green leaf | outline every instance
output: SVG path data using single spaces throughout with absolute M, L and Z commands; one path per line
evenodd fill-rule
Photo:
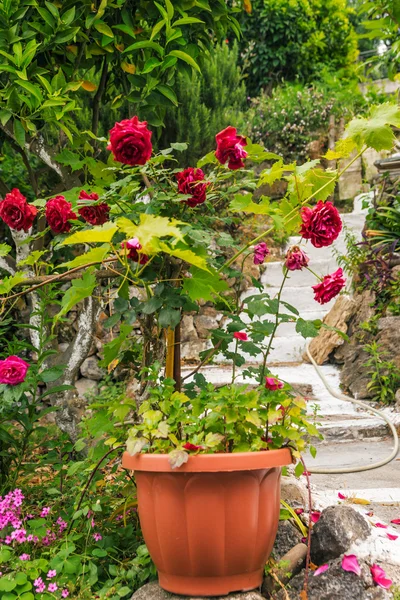
M 12 249 L 8 244 L 2 243 L 4 244 L 0 244 L 0 257 L 2 257 L 7 256 Z
M 159 245 L 159 249 L 164 252 L 172 256 L 179 258 L 192 265 L 202 270 L 209 271 L 207 263 L 205 259 L 194 252 L 188 247 L 182 245 L 176 246 L 170 246 L 160 241 Z
M 3 546 L 0 550 L 0 565 L 9 561 L 12 555 L 11 551 Z
M 178 101 L 175 93 L 172 88 L 164 84 L 159 84 L 156 89 L 159 92 L 169 99 L 175 106 L 178 106 Z M 186 146 L 185 150 L 187 147 L 187 145 L 188 144 L 183 144 Z M 171 144 L 171 147 L 173 147 L 173 144 Z
M 174 9 L 173 5 L 170 0 L 165 0 L 166 7 L 168 16 L 170 20 L 171 20 L 174 14 Z
M 18 80 L 16 80 L 16 83 L 35 97 L 38 101 L 40 103 L 43 101 L 43 97 L 39 87 L 36 86 L 28 81 Z
M 314 325 L 313 321 L 308 321 L 301 318 L 299 318 L 296 323 L 296 331 L 301 334 L 304 338 L 314 337 L 318 335 L 319 329 Z
M 187 150 L 188 146 L 188 144 L 184 142 L 175 142 L 171 143 L 171 148 L 180 152 Z
M 369 118 L 354 118 L 348 125 L 346 129 L 346 137 L 352 139 L 360 149 L 364 144 L 378 151 L 385 150 L 392 150 L 396 139 L 391 126 L 400 127 L 400 110 L 397 104 L 387 103 L 371 107 Z
M 114 35 L 111 29 L 107 24 L 102 21 L 98 20 L 94 24 L 95 29 L 104 35 L 113 39 Z
M 126 586 L 122 586 L 117 592 L 118 596 L 123 597 L 125 597 L 126 596 L 132 592 L 131 588 L 130 588 Z
M 26 273 L 21 272 L 17 272 L 15 275 L 3 278 L 0 284 L 0 294 L 7 294 L 17 285 L 22 282 L 26 280 Z
M 192 277 L 188 278 L 184 278 L 183 285 L 183 291 L 194 301 L 200 300 L 209 301 L 214 300 L 215 296 L 230 288 L 225 281 L 219 277 L 218 273 L 212 273 L 192 267 L 190 270 Z
M 21 148 L 25 148 L 25 130 L 20 120 L 16 119 L 14 119 L 13 126 L 13 130 L 15 138 L 18 144 Z
M 200 73 L 201 73 L 200 67 L 199 66 L 193 58 L 188 54 L 182 51 L 178 50 L 173 50 L 167 55 L 176 57 L 182 60 L 191 66 Z
M 229 209 L 234 212 L 243 212 L 257 214 L 262 214 L 264 215 L 270 213 L 270 201 L 268 197 L 262 197 L 262 200 L 258 203 L 253 202 L 251 193 L 247 194 L 236 194 L 234 198 L 229 205 Z
M 64 372 L 66 367 L 62 365 L 58 365 L 44 370 L 40 373 L 39 374 L 39 379 L 46 383 L 55 381 L 55 380 L 59 379 Z
M 173 27 L 178 27 L 182 25 L 199 23 L 203 23 L 205 22 L 195 17 L 185 17 L 180 19 L 179 19 L 172 24 Z
M 144 253 L 153 253 L 159 251 L 159 245 L 157 240 L 164 237 L 171 237 L 175 240 L 183 240 L 183 234 L 177 225 L 183 225 L 182 221 L 165 217 L 142 213 L 140 216 L 140 224 L 136 225 L 126 217 L 122 217 L 117 220 L 117 228 L 121 231 L 129 238 L 137 237 L 141 245 Z
M 150 38 L 150 41 L 159 33 L 166 23 L 165 19 L 163 19 L 157 23 L 156 24 L 153 28 Z
M 70 288 L 65 293 L 61 302 L 61 310 L 54 319 L 59 320 L 61 316 L 67 314 L 72 307 L 82 300 L 92 295 L 94 289 L 96 285 L 96 278 L 92 271 L 86 271 L 81 279 L 72 280 Z
M 164 50 L 160 45 L 155 42 L 151 41 L 141 41 L 133 44 L 129 46 L 124 51 L 125 53 L 128 52 L 135 50 L 150 48 L 154 50 L 160 54 L 162 57 L 164 54 Z
M 110 249 L 110 244 L 105 244 L 101 246 L 92 249 L 88 252 L 77 257 L 70 261 L 61 264 L 56 267 L 58 268 L 67 267 L 70 269 L 80 266 L 86 265 L 95 262 L 100 263 L 103 261 Z
M 117 231 L 117 224 L 110 222 L 108 222 L 101 226 L 96 226 L 89 229 L 80 231 L 73 234 L 64 240 L 63 239 L 62 245 L 80 244 L 91 243 L 110 243 L 114 235 Z
M 165 328 L 169 327 L 174 328 L 179 324 L 181 317 L 181 313 L 179 310 L 170 308 L 164 308 L 160 310 L 158 321 L 161 327 Z
M 62 164 L 70 167 L 73 172 L 80 169 L 85 165 L 85 161 L 81 159 L 80 155 L 71 151 L 65 147 L 60 153 L 55 156 L 55 159 Z M 47 103 L 45 102 L 43 106 Z
M 145 74 L 150 72 L 154 70 L 154 69 L 162 64 L 162 62 L 158 59 L 154 57 L 152 57 L 146 61 L 144 65 L 142 70 L 140 72 L 141 74 Z
M 206 165 L 209 164 L 215 164 L 219 163 L 215 155 L 215 151 L 212 151 L 200 159 L 197 163 L 197 168 L 201 168 Z
M 302 462 L 298 462 L 295 468 L 294 472 L 296 477 L 300 477 L 302 475 L 304 471 L 304 467 Z

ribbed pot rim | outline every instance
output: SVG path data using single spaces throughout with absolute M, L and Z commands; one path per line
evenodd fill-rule
M 173 469 L 169 462 L 167 454 L 137 454 L 133 457 L 127 452 L 123 453 L 122 464 L 123 467 L 134 471 L 155 472 L 183 473 L 188 472 L 226 472 L 252 470 L 281 467 L 292 463 L 292 456 L 289 448 L 281 448 L 283 449 L 255 452 L 227 453 L 201 454 L 190 456 L 188 462 L 178 468 Z

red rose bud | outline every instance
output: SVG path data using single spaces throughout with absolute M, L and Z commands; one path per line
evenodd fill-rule
M 284 387 L 284 383 L 280 381 L 275 377 L 268 377 L 268 375 L 265 379 L 265 386 L 268 390 L 273 391 L 275 391 Z
M 208 182 L 201 183 L 205 178 L 204 172 L 200 169 L 195 169 L 190 167 L 176 174 L 176 176 L 178 183 L 178 188 L 179 192 L 187 195 L 192 194 L 191 198 L 182 201 L 192 207 L 194 207 L 205 202 L 207 188 L 209 184 Z
M 298 246 L 294 246 L 288 250 L 285 261 L 285 265 L 287 269 L 292 271 L 297 270 L 301 270 L 308 265 L 309 259 L 305 252 L 301 250 Z
M 73 212 L 71 203 L 67 202 L 64 196 L 56 196 L 48 201 L 46 205 L 45 212 L 47 222 L 52 231 L 57 234 L 69 232 L 71 228 L 71 224 L 69 220 L 77 219 L 77 215 Z
M 331 202 L 325 202 L 319 201 L 315 207 L 311 208 L 307 207 L 303 207 L 301 211 L 302 225 L 299 233 L 306 239 L 309 239 L 314 246 L 318 248 L 331 245 L 337 238 L 342 229 L 342 222 L 338 211 Z
M 12 229 L 17 231 L 24 230 L 26 233 L 31 228 L 37 212 L 37 208 L 27 203 L 26 197 L 22 195 L 18 188 L 13 188 L 0 203 L 0 218 Z
M 242 148 L 248 144 L 244 136 L 238 136 L 236 128 L 230 126 L 225 129 L 216 135 L 217 149 L 215 153 L 216 158 L 221 164 L 225 164 L 228 160 L 228 168 L 232 170 L 236 170 L 244 167 L 243 159 L 247 158 L 247 152 Z
M 248 341 L 248 335 L 244 332 L 235 332 L 233 335 L 234 338 L 238 340 L 244 341 Z
M 322 282 L 312 287 L 314 291 L 314 298 L 318 303 L 323 304 L 327 303 L 333 298 L 338 295 L 345 285 L 346 281 L 343 276 L 343 272 L 340 267 L 337 271 L 331 274 L 324 276 Z
M 145 165 L 151 156 L 152 150 L 152 146 L 151 139 L 152 133 L 147 127 L 147 121 L 139 122 L 137 115 L 132 118 L 124 120 L 114 125 L 110 132 L 110 142 L 108 149 L 112 151 L 116 160 L 124 164 L 133 166 L 140 165 Z
M 4 384 L 14 386 L 24 381 L 26 376 L 27 371 L 29 367 L 28 363 L 22 359 L 13 355 L 8 357 L 4 360 L 0 360 L 0 384 Z
M 253 260 L 255 265 L 261 264 L 263 263 L 265 259 L 270 253 L 270 251 L 265 242 L 261 242 L 254 247 L 254 258 Z
M 183 445 L 183 447 L 184 449 L 190 451 L 194 451 L 192 452 L 198 451 L 203 449 L 203 446 L 197 445 L 195 445 L 189 442 L 188 442 Z
M 121 243 L 121 247 L 129 250 L 128 255 L 127 253 L 128 258 L 142 265 L 146 264 L 149 260 L 148 256 L 144 254 L 140 254 L 140 250 L 142 249 L 142 246 L 137 238 L 133 238 L 129 240 Z
M 78 213 L 84 220 L 92 225 L 101 225 L 108 221 L 110 208 L 106 203 L 101 203 L 96 205 L 91 206 L 87 204 L 78 209 Z M 82 190 L 79 195 L 79 200 L 97 201 L 100 197 L 95 193 L 87 193 L 86 191 Z

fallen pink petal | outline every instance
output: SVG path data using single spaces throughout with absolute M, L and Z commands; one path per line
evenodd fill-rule
M 304 513 L 304 509 L 302 508 L 298 508 L 294 509 L 294 512 L 298 515 L 300 515 Z
M 391 520 L 391 523 L 393 524 L 400 525 L 400 519 L 395 519 Z
M 375 525 L 374 526 L 378 528 L 386 529 L 388 526 L 388 525 L 378 522 L 373 524 Z
M 370 567 L 372 578 L 375 584 L 380 587 L 384 589 L 389 589 L 392 585 L 392 580 L 387 577 L 385 572 L 379 565 L 375 564 Z
M 314 577 L 319 575 L 325 572 L 329 569 L 329 564 L 326 564 L 322 565 L 314 571 L 313 576 L 314 574 Z
M 397 535 L 392 534 L 388 533 L 387 534 L 388 539 L 393 541 L 397 540 L 399 536 Z
M 321 516 L 321 513 L 318 511 L 313 511 L 311 514 L 311 520 L 313 523 L 317 523 L 319 520 Z
M 342 569 L 348 572 L 352 572 L 359 576 L 361 573 L 361 568 L 358 561 L 357 557 L 354 555 L 344 555 L 342 561 Z
M 366 513 L 366 516 L 373 517 L 371 516 L 375 516 L 374 515 L 373 511 L 370 511 Z
M 340 492 L 338 494 L 338 498 L 342 500 L 348 499 L 347 498 L 347 496 L 346 496 Z

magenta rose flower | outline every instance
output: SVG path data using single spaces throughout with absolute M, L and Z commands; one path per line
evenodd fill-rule
M 253 257 L 254 264 L 258 265 L 263 263 L 265 259 L 270 253 L 270 251 L 265 242 L 261 242 L 254 247 L 254 259 Z
M 23 230 L 26 232 L 31 228 L 37 213 L 37 208 L 28 204 L 25 196 L 16 188 L 13 188 L 0 203 L 0 218 L 12 229 L 18 231 Z
M 106 203 L 101 203 L 96 205 L 91 206 L 87 204 L 78 209 L 78 213 L 82 216 L 84 220 L 92 225 L 101 225 L 108 221 L 109 216 L 110 208 Z M 79 200 L 88 200 L 97 201 L 100 197 L 95 193 L 87 193 L 86 191 L 82 190 L 79 195 Z
M 234 338 L 241 341 L 248 341 L 248 334 L 247 336 L 246 332 L 235 332 L 233 335 Z
M 209 183 L 204 182 L 205 177 L 204 173 L 201 169 L 189 167 L 183 171 L 176 174 L 176 176 L 178 183 L 178 191 L 187 195 L 192 194 L 191 198 L 183 201 L 191 207 L 194 207 L 205 202 L 206 198 L 206 193 Z
M 318 303 L 323 304 L 327 303 L 333 298 L 339 294 L 339 293 L 345 285 L 346 281 L 343 275 L 343 271 L 341 267 L 337 271 L 331 274 L 324 276 L 323 280 L 318 284 L 311 287 L 314 291 L 314 298 Z
M 70 232 L 71 224 L 69 220 L 77 219 L 77 215 L 73 212 L 71 203 L 67 202 L 64 196 L 59 195 L 49 200 L 46 205 L 45 212 L 47 222 L 52 231 L 57 234 Z
M 115 125 L 110 131 L 110 142 L 108 149 L 112 151 L 116 160 L 124 164 L 133 166 L 140 165 L 145 165 L 151 156 L 152 150 L 152 145 L 151 141 L 152 133 L 147 127 L 147 121 L 139 122 L 137 115 L 132 118 L 123 120 Z
M 217 148 L 215 155 L 218 161 L 222 164 L 225 164 L 228 160 L 228 168 L 232 170 L 236 170 L 244 167 L 244 160 L 247 156 L 247 152 L 242 148 L 248 144 L 245 137 L 237 135 L 237 129 L 229 125 L 228 127 L 220 132 L 216 136 Z
M 305 252 L 301 250 L 298 246 L 294 246 L 289 249 L 286 255 L 285 264 L 286 268 L 292 271 L 297 270 L 301 270 L 308 265 L 309 259 Z
M 17 356 L 12 355 L 8 357 L 4 360 L 0 360 L 0 384 L 5 384 L 13 386 L 17 385 L 21 383 L 25 380 L 29 365 L 27 362 Z
M 268 375 L 265 379 L 265 386 L 268 390 L 273 391 L 275 391 L 284 387 L 284 383 L 279 380 L 278 378 L 274 377 L 268 377 Z
M 302 225 L 299 233 L 306 239 L 309 239 L 314 246 L 318 248 L 331 245 L 338 237 L 342 229 L 342 222 L 338 211 L 331 202 L 325 202 L 319 201 L 313 208 L 303 207 L 301 211 Z
M 137 238 L 133 238 L 121 243 L 121 247 L 129 250 L 128 255 L 127 253 L 128 258 L 142 265 L 146 264 L 150 258 L 146 255 L 140 253 L 142 246 Z

